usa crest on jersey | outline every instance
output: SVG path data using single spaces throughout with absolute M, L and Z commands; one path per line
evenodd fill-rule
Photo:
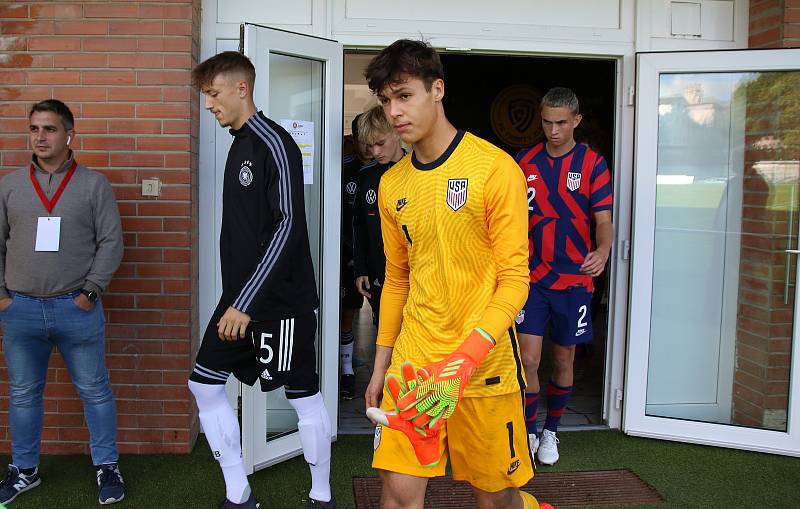
M 448 184 L 446 201 L 448 205 L 452 210 L 456 211 L 465 205 L 467 199 L 468 179 L 449 179 Z
M 581 182 L 581 172 L 568 172 L 567 175 L 566 186 L 569 191 L 573 191 L 577 190 L 580 186 Z

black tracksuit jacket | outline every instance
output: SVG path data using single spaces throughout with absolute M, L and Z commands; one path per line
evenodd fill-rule
M 218 308 L 223 311 L 230 305 L 260 321 L 290 318 L 316 309 L 319 303 L 309 243 L 304 201 L 303 164 L 300 150 L 292 138 L 282 127 L 259 112 L 248 119 L 240 130 L 229 130 L 234 137 L 225 166 L 223 194 L 223 213 L 220 240 L 220 252 L 223 292 Z
M 377 195 L 381 177 L 395 163 L 381 164 L 374 163 L 363 167 L 360 173 L 353 211 L 354 255 L 354 273 L 356 277 L 368 275 L 371 287 L 377 279 L 382 287 L 385 278 L 385 270 L 386 260 L 383 247 L 380 216 L 377 201 Z
M 341 249 L 341 273 L 343 278 L 353 279 L 353 251 L 354 247 L 353 218 L 354 204 L 358 186 L 358 182 L 360 171 L 365 165 L 356 155 L 352 154 L 343 158 L 341 179 L 342 183 Z M 373 160 L 366 164 L 367 166 L 376 164 Z

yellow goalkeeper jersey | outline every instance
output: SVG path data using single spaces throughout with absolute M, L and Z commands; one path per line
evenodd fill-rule
M 420 367 L 439 361 L 454 351 L 475 327 L 481 327 L 496 340 L 496 345 L 473 376 L 465 392 L 466 397 L 488 396 L 518 391 L 524 386 L 524 377 L 513 323 L 528 296 L 527 195 L 523 174 L 510 156 L 490 143 L 469 133 L 459 131 L 440 159 L 427 164 L 417 162 L 412 151 L 381 177 L 378 197 L 386 261 L 386 276 L 382 294 L 380 320 L 377 344 L 394 348 L 388 374 L 397 374 L 402 361 L 410 360 Z

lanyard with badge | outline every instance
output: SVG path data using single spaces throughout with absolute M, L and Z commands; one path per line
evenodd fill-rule
M 61 217 L 54 217 L 48 216 L 38 218 L 37 232 L 35 246 L 35 251 L 42 251 L 57 252 L 59 249 Z M 42 203 L 50 215 L 74 173 L 77 167 L 77 161 L 73 160 L 71 165 L 64 178 L 53 196 L 52 200 L 48 200 L 35 175 L 35 168 L 32 163 L 30 167 L 30 176 L 33 186 L 39 197 Z

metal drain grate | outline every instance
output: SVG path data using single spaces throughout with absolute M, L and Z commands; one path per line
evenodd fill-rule
M 569 507 L 657 503 L 665 501 L 663 497 L 651 486 L 642 480 L 629 469 L 552 473 L 538 473 L 523 489 L 534 494 L 539 500 L 548 502 L 558 509 Z M 454 481 L 450 478 L 436 478 L 429 481 L 425 502 L 425 509 L 474 509 L 475 505 L 470 486 L 463 482 Z M 379 478 L 369 478 L 357 477 L 352 480 L 357 509 L 379 509 L 381 486 Z

